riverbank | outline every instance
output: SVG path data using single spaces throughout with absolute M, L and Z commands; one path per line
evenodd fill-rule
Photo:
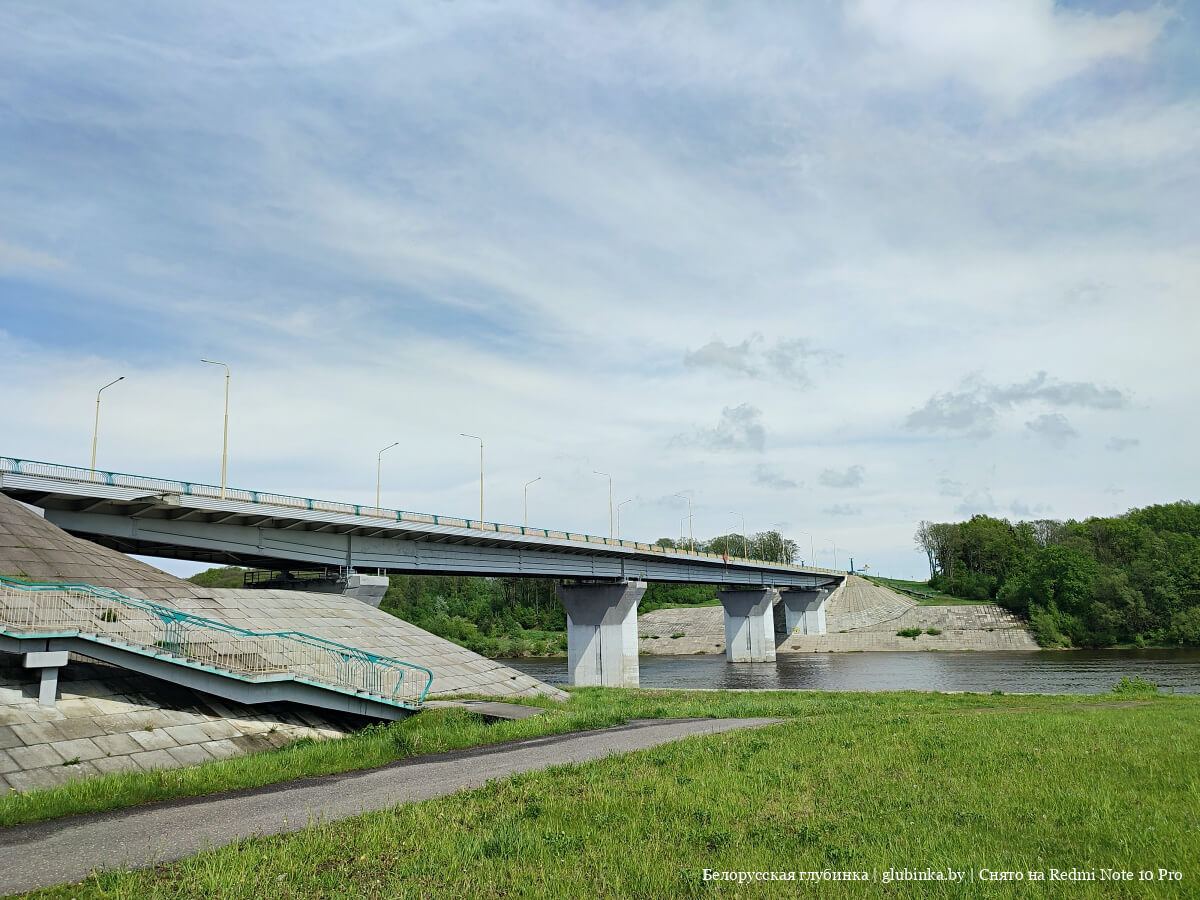
M 532 896 L 560 897 L 698 895 L 705 890 L 704 871 L 864 872 L 877 882 L 888 868 L 963 872 L 964 882 L 988 871 L 1115 870 L 1179 872 L 1180 882 L 1119 885 L 1124 896 L 1193 892 L 1200 886 L 1200 851 L 1194 807 L 1179 800 L 1200 792 L 1200 700 L 1139 693 L 1070 697 L 911 694 L 689 693 L 589 689 L 573 691 L 567 709 L 629 716 L 724 715 L 783 717 L 786 723 L 749 732 L 694 738 L 649 750 L 493 782 L 484 788 L 274 837 L 251 839 L 149 871 L 111 872 L 45 893 L 51 897 L 146 896 L 186 892 L 192 895 L 453 897 Z M 1114 886 L 1098 882 L 1072 885 L 1072 897 L 1112 896 Z M 796 885 L 755 883 L 754 896 L 795 896 Z M 889 896 L 929 896 L 929 883 L 898 882 Z M 1000 884 L 988 896 L 1027 896 L 1028 886 Z M 842 894 L 845 885 L 815 885 L 818 895 Z

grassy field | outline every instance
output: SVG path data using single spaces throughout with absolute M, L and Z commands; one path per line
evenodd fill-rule
M 613 716 L 776 715 L 789 721 L 766 729 L 692 739 L 639 753 L 502 780 L 476 790 L 282 836 L 248 840 L 151 871 L 105 874 L 45 893 L 45 897 L 521 897 L 796 896 L 1060 896 L 1083 897 L 1200 895 L 1200 699 L 1141 693 L 1137 688 L 1102 698 L 924 694 L 735 693 L 578 690 L 568 708 L 601 722 Z M 817 884 L 704 882 L 704 871 L 866 871 L 876 878 L 891 868 L 954 870 L 977 883 Z M 1100 873 L 1101 868 L 1133 871 L 1135 881 L 980 885 L 978 870 L 1045 872 L 1075 869 Z M 1182 882 L 1137 881 L 1137 872 L 1162 868 L 1181 873 Z
M 910 591 L 928 596 L 918 598 L 914 597 L 921 606 L 972 605 L 987 605 L 988 601 L 977 601 L 960 598 L 937 591 L 924 582 L 880 577 L 876 576 L 862 576 L 879 585 L 901 592 Z

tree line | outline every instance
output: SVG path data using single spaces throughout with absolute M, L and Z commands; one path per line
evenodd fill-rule
M 1028 619 L 1039 642 L 1046 646 L 1107 647 L 1117 645 L 1200 645 L 1200 506 L 1188 500 L 1131 510 L 1121 516 L 1062 521 L 1043 519 L 1015 523 L 980 514 L 958 523 L 920 522 L 915 535 L 916 544 L 928 557 L 931 587 L 967 599 L 990 600 Z

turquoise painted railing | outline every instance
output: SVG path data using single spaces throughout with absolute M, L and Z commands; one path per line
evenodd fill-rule
M 224 499 L 235 501 L 390 520 L 474 529 L 502 534 L 522 535 L 626 548 L 646 552 L 714 560 L 725 559 L 720 553 L 690 552 L 685 549 L 570 532 L 390 509 L 227 487 Z M 46 477 L 70 481 L 100 483 L 111 486 L 132 488 L 162 493 L 220 499 L 222 490 L 215 485 L 127 474 L 0 456 L 0 473 Z M 727 561 L 763 567 L 840 575 L 844 572 L 813 567 L 803 567 L 766 560 L 729 557 Z
M 425 701 L 434 677 L 427 668 L 299 632 L 256 632 L 159 604 L 134 598 L 110 589 L 77 583 L 32 583 L 0 576 L 0 623 L 9 631 L 25 637 L 101 637 L 154 655 L 243 676 L 283 676 L 356 693 L 366 693 L 384 701 L 414 707 Z

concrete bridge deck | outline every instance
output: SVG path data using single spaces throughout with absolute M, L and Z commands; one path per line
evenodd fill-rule
M 222 490 L 217 486 L 0 457 L 0 492 L 45 510 L 46 518 L 67 531 L 122 552 L 229 565 L 272 568 L 282 560 L 301 565 L 394 572 L 680 582 L 728 585 L 816 588 L 841 579 L 845 572 L 684 551 L 642 542 L 419 513 L 237 489 Z

